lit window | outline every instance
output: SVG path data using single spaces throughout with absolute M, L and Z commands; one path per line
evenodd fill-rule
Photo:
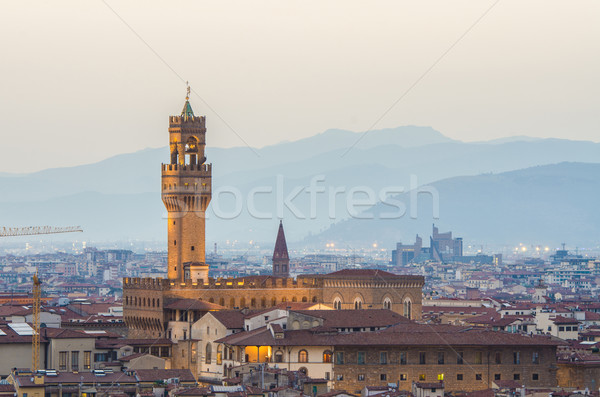
M 308 352 L 305 350 L 300 350 L 298 354 L 298 362 L 303 363 L 307 363 L 308 361 Z

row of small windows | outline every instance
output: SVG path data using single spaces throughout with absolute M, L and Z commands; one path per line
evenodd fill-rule
M 163 190 L 170 190 L 177 189 L 177 184 L 163 184 Z M 183 186 L 186 190 L 190 188 L 191 187 L 189 183 L 184 183 Z M 195 182 L 193 186 L 194 190 L 198 190 L 198 184 L 196 183 Z M 207 185 L 206 183 L 202 183 L 202 188 L 205 189 Z
M 299 300 L 302 302 L 309 302 L 309 298 L 305 296 L 299 298 L 295 296 L 289 300 L 285 297 L 281 298 L 280 301 L 274 297 L 268 301 L 266 297 L 260 298 L 260 307 L 265 308 L 267 307 L 267 303 L 270 302 L 270 306 L 276 306 L 279 302 L 284 303 L 289 301 L 294 302 L 298 302 Z M 233 297 L 228 300 L 228 306 L 232 308 L 236 307 L 245 308 L 249 302 L 249 307 L 257 307 L 258 301 L 256 298 L 252 298 L 249 300 L 243 297 L 238 300 Z M 220 298 L 218 304 L 224 307 L 226 302 L 225 298 Z M 317 298 L 315 295 L 311 300 L 313 303 L 317 303 Z M 214 298 L 210 298 L 209 301 L 211 303 L 216 303 Z
M 333 352 L 330 350 L 324 350 L 321 356 L 322 363 L 333 363 Z M 309 354 L 307 350 L 303 349 L 298 352 L 298 363 L 309 363 Z M 277 350 L 274 354 L 274 363 L 284 363 L 284 352 L 281 350 Z
M 578 327 L 576 326 L 559 326 L 559 330 L 560 332 L 567 331 L 578 331 Z
M 159 307 L 160 305 L 160 299 L 151 298 L 153 299 L 143 297 L 138 299 L 138 297 L 131 297 L 127 296 L 125 299 L 125 304 L 128 305 L 143 307 Z
M 483 380 L 483 374 L 479 373 L 475 373 L 473 377 L 475 381 L 479 381 Z M 399 375 L 399 381 L 408 381 L 408 374 L 403 373 Z M 465 375 L 459 372 L 456 376 L 456 381 L 461 381 L 465 380 Z M 389 378 L 386 373 L 382 373 L 378 376 L 380 381 L 385 381 Z M 513 380 L 517 381 L 521 380 L 521 373 L 513 373 Z M 357 374 L 357 381 L 365 381 L 366 379 L 365 374 Z M 532 381 L 539 381 L 539 373 L 532 373 Z M 419 374 L 419 381 L 426 381 L 427 379 L 426 374 Z M 444 374 L 437 374 L 437 381 L 444 381 Z M 501 374 L 494 374 L 494 380 L 498 381 L 502 379 Z M 337 380 L 339 381 L 343 380 L 343 375 L 341 374 L 337 376 Z
M 453 364 L 454 360 L 447 360 L 446 352 L 439 351 L 431 363 L 437 363 L 438 365 Z M 341 365 L 350 363 L 345 360 L 345 355 L 343 351 L 339 351 L 335 353 L 335 364 Z M 367 365 L 367 353 L 358 351 L 356 357 L 356 363 L 360 365 Z M 467 364 L 484 364 L 484 351 L 476 351 L 473 362 Z M 465 363 L 464 352 L 460 351 L 450 355 L 456 358 L 456 364 L 461 365 Z M 379 355 L 379 359 L 378 364 L 383 365 L 389 364 L 388 355 L 388 351 L 382 351 Z M 398 364 L 403 365 L 408 365 L 408 352 L 399 352 L 398 360 Z M 418 364 L 425 365 L 428 363 L 428 356 L 427 352 L 418 352 Z M 521 364 L 521 353 L 517 351 L 512 353 L 512 364 Z M 503 364 L 502 352 L 497 351 L 494 355 L 494 364 Z M 532 364 L 540 364 L 539 352 L 532 352 L 531 361 Z
M 248 302 L 250 307 L 254 308 L 257 307 L 258 300 L 252 297 L 249 301 L 243 297 L 238 300 L 232 296 L 227 302 L 229 307 L 233 308 L 238 307 L 243 308 L 247 307 Z M 267 303 L 269 302 L 271 306 L 276 306 L 279 302 L 284 303 L 289 301 L 285 296 L 279 300 L 273 297 L 268 301 L 266 297 L 260 298 L 260 307 L 267 308 Z M 126 297 L 124 302 L 128 305 L 130 304 L 136 306 L 146 306 L 146 298 L 134 298 Z M 152 299 L 152 301 L 148 298 L 148 305 L 152 307 L 158 307 L 161 301 Z M 226 298 L 219 298 L 218 305 L 225 306 L 226 302 Z M 305 296 L 299 299 L 303 302 L 308 302 L 309 298 Z M 291 302 L 298 302 L 299 298 L 297 297 L 292 297 Z M 317 298 L 316 296 L 311 299 L 312 303 L 317 303 Z M 214 298 L 209 298 L 208 302 L 212 303 L 216 303 Z
M 403 303 L 403 315 L 410 319 L 412 315 L 412 303 L 409 299 L 405 299 Z M 359 297 L 354 298 L 354 309 L 359 310 L 363 309 L 363 300 Z M 382 305 L 384 309 L 392 309 L 392 303 L 391 298 L 387 297 L 383 300 Z M 333 303 L 334 309 L 338 310 L 342 310 L 342 301 L 340 297 L 335 298 Z

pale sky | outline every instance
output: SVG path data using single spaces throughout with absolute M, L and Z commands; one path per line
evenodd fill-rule
M 333 128 L 365 131 L 491 7 L 495 1 L 212 1 L 106 1 L 115 12 L 231 126 L 251 146 L 259 147 L 287 140 L 296 140 Z M 59 1 L 0 1 L 0 172 L 22 172 L 94 162 L 116 154 L 167 145 L 168 116 L 181 112 L 186 86 L 102 1 Z M 431 126 L 453 139 L 472 141 L 519 135 L 600 141 L 600 5 L 599 1 L 500 0 L 374 128 L 408 125 Z M 207 145 L 225 147 L 246 144 L 195 95 L 190 99 L 196 114 L 207 115 Z

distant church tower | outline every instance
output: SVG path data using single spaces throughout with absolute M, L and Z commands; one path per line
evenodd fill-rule
M 280 222 L 276 241 L 272 260 L 273 264 L 273 276 L 278 277 L 289 277 L 289 261 L 290 263 L 287 246 L 281 219 Z
M 190 89 L 188 85 L 186 100 L 180 116 L 169 116 L 170 164 L 162 164 L 162 200 L 168 212 L 168 280 L 183 281 L 187 279 L 208 281 L 208 267 L 205 262 L 205 212 L 211 199 L 211 164 L 205 164 L 205 139 L 206 129 L 204 116 L 195 116 L 189 102 Z

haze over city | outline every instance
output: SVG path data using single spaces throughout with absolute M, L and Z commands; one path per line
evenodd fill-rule
M 101 0 L 96 2 L 22 2 L 1 4 L 0 125 L 0 397 L 600 397 L 600 145 L 599 138 L 600 3 L 544 1 L 426 2 L 291 1 L 155 2 Z

